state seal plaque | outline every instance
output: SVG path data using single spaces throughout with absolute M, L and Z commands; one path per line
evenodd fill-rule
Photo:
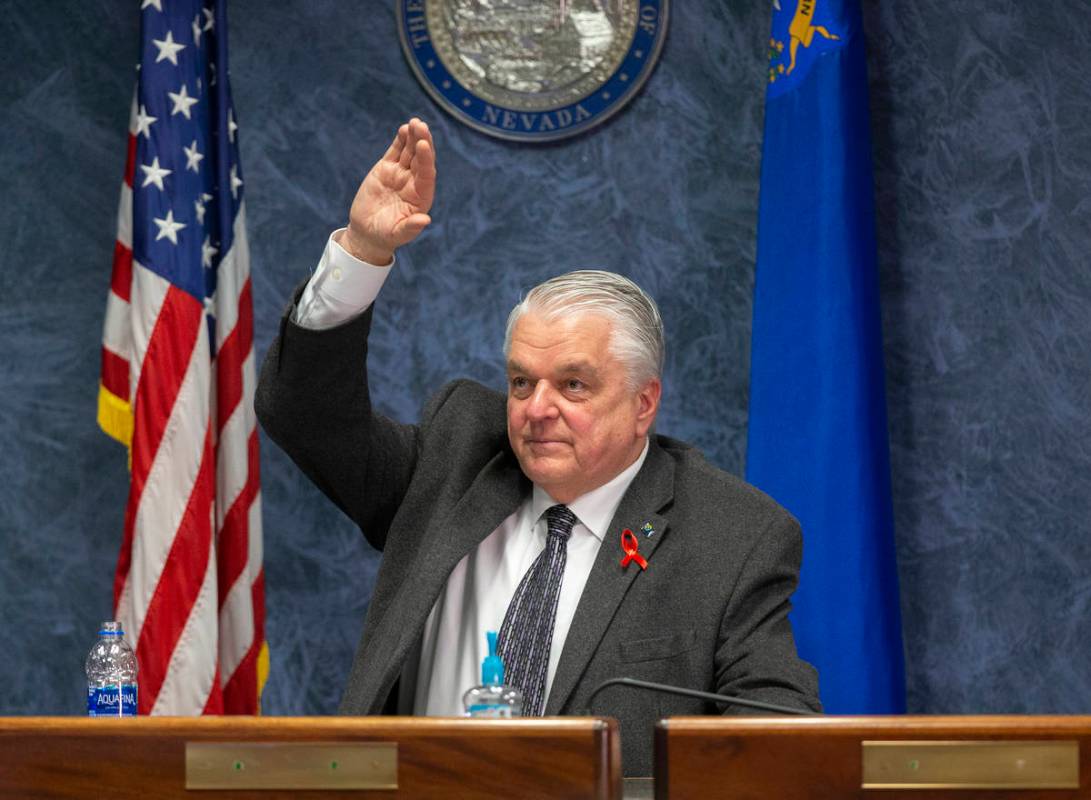
M 669 0 L 397 0 L 399 32 L 403 50 L 416 76 L 433 99 L 457 119 L 484 133 L 504 139 L 532 142 L 550 141 L 581 133 L 609 118 L 629 101 L 651 74 L 666 36 Z

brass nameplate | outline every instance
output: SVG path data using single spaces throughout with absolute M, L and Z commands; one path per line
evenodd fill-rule
M 397 789 L 397 743 L 365 742 L 186 742 L 186 790 L 274 789 L 315 789 L 332 790 Z
M 1079 745 L 1077 741 L 988 741 L 862 741 L 862 789 L 1079 789 Z

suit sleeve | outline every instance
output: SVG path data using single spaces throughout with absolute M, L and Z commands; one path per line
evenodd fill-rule
M 409 486 L 418 456 L 419 426 L 398 423 L 372 411 L 368 387 L 367 354 L 372 308 L 368 311 L 341 325 L 323 330 L 305 329 L 291 321 L 289 311 L 281 320 L 279 333 L 265 357 L 255 397 L 256 414 L 267 434 L 291 457 L 303 472 L 343 511 L 360 527 L 368 541 L 379 550 L 383 549 L 388 528 Z
M 790 598 L 797 585 L 802 553 L 802 539 L 798 523 L 786 513 L 779 509 L 748 554 L 722 620 L 716 657 L 717 692 L 808 710 L 821 711 L 816 670 L 798 656 L 788 615 L 791 608 Z M 748 713 L 744 708 L 730 707 L 725 713 Z

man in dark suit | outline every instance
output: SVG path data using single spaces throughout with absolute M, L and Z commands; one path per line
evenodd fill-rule
M 651 774 L 652 723 L 663 716 L 733 711 L 695 700 L 610 687 L 588 707 L 591 690 L 609 678 L 624 676 L 667 682 L 800 708 L 819 710 L 815 670 L 798 658 L 787 616 L 798 577 L 802 543 L 797 522 L 766 495 L 712 466 L 692 447 L 651 432 L 661 393 L 662 324 L 654 302 L 631 281 L 608 272 L 582 271 L 555 278 L 530 291 L 509 317 L 505 348 L 508 377 L 507 397 L 466 380 L 450 384 L 430 400 L 418 425 L 402 425 L 371 411 L 365 358 L 373 304 L 397 248 L 411 241 L 428 225 L 436 178 L 432 138 L 425 124 L 415 119 L 400 129 L 392 145 L 363 181 L 351 208 L 349 226 L 333 235 L 313 277 L 298 293 L 263 366 L 255 404 L 266 431 L 385 554 L 342 705 L 343 713 L 461 714 L 461 694 L 476 683 L 487 630 L 498 630 L 510 682 L 524 691 L 525 714 L 602 714 L 619 718 L 626 775 Z

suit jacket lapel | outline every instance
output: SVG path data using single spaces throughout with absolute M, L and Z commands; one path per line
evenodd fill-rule
M 655 441 L 653 435 L 645 463 L 625 494 L 613 519 L 607 530 L 578 605 L 564 645 L 545 708 L 545 715 L 557 715 L 568 700 L 617 611 L 630 585 L 642 572 L 638 564 L 632 562 L 622 569 L 621 533 L 626 528 L 632 529 L 639 541 L 639 552 L 649 561 L 648 570 L 654 569 L 654 562 L 649 558 L 667 533 L 668 521 L 657 513 L 673 499 L 674 465 L 672 460 Z M 657 533 L 647 538 L 639 531 L 646 522 L 650 522 Z
M 530 486 L 513 455 L 505 450 L 493 458 L 478 475 L 465 493 L 447 514 L 440 515 L 430 527 L 416 556 L 419 563 L 408 572 L 413 578 L 399 586 L 397 595 L 384 617 L 392 623 L 385 636 L 377 637 L 371 648 L 386 651 L 389 655 L 373 711 L 380 707 L 382 700 L 401 671 L 411 648 L 419 642 L 426 619 L 452 571 L 462 557 L 473 550 L 512 513 L 519 507 Z
M 509 516 L 514 512 L 529 493 L 531 485 L 522 472 L 513 454 L 506 450 L 492 458 L 450 512 L 442 517 L 430 533 L 429 540 L 435 549 L 434 568 L 425 567 L 421 573 L 439 579 L 441 586 L 460 559 L 475 548 Z

